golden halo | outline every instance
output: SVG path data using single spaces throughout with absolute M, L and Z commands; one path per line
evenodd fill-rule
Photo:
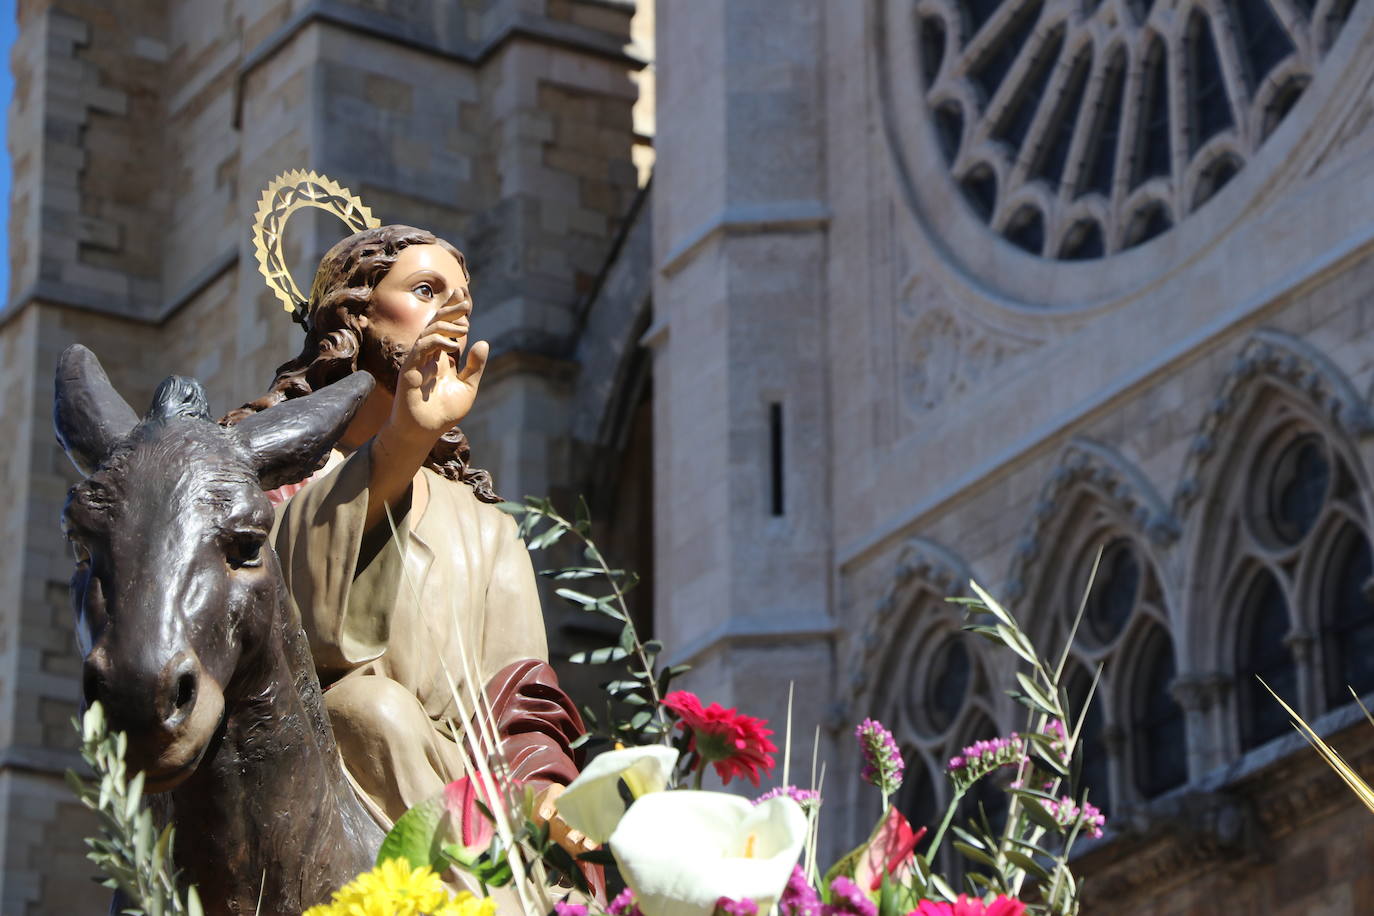
M 308 298 L 300 292 L 285 262 L 283 247 L 283 232 L 289 216 L 297 210 L 306 207 L 320 208 L 337 216 L 354 232 L 382 225 L 363 203 L 347 189 L 327 177 L 313 172 L 296 169 L 285 172 L 273 180 L 263 192 L 254 220 L 253 239 L 259 268 L 268 286 L 297 321 L 304 321 Z

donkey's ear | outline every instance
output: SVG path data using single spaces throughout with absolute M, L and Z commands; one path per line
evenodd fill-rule
M 118 442 L 125 438 L 138 422 L 136 413 L 114 389 L 95 355 L 83 345 L 73 344 L 63 351 L 58 361 L 55 380 L 54 425 L 57 439 L 74 465 L 85 475 L 92 473 Z
M 325 456 L 344 432 L 358 409 L 374 387 L 374 378 L 366 371 L 357 371 L 344 379 L 304 397 L 289 400 L 242 420 L 233 427 L 251 452 L 263 489 L 271 489 L 303 480 L 316 470 Z

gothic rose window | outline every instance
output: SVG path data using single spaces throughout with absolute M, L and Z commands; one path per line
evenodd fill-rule
M 1068 261 L 1097 258 L 1149 242 L 1203 206 L 1237 174 L 1296 105 L 1350 13 L 1354 0 L 1233 0 L 1177 6 L 1140 0 L 922 0 L 914 5 L 917 72 L 936 137 L 954 181 L 973 212 L 1010 243 L 1034 255 Z

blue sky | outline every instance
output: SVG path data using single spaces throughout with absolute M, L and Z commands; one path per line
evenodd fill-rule
M 0 294 L 7 302 L 9 281 L 8 234 L 9 202 L 11 182 L 11 166 L 8 148 L 7 117 L 0 120 L 0 137 L 6 142 L 0 143 L 0 200 L 3 204 L 0 226 L 0 266 Z M 17 24 L 14 0 L 0 0 L 0 98 L 7 113 L 13 92 L 13 80 L 9 62 L 11 48 L 17 32 Z

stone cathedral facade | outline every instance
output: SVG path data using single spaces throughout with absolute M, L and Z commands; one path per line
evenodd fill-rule
M 789 682 L 795 685 L 794 768 L 817 736 L 835 841 L 857 838 L 875 813 L 857 790 L 849 727 L 867 714 L 892 724 L 909 760 L 903 807 L 922 823 L 944 806 L 943 762 L 966 743 L 1022 727 L 1005 657 L 958 635 L 953 596 L 974 578 L 1004 599 L 1044 647 L 1059 646 L 1086 591 L 1085 620 L 1070 653 L 1070 694 L 1103 674 L 1084 730 L 1092 761 L 1084 776 L 1112 829 L 1083 853 L 1088 913 L 1358 913 L 1371 894 L 1372 821 L 1255 687 L 1262 674 L 1366 773 L 1374 774 L 1374 733 L 1348 694 L 1374 690 L 1374 6 L 1367 0 L 667 0 L 159 0 L 23 2 L 8 130 L 15 171 L 10 224 L 12 285 L 0 325 L 0 475 L 10 495 L 0 515 L 0 910 L 9 915 L 100 911 L 79 838 L 89 826 L 63 786 L 80 686 L 66 588 L 71 565 L 55 523 L 72 472 L 50 433 L 51 366 L 67 342 L 90 344 L 136 406 L 171 372 L 199 376 L 221 410 L 260 394 L 298 338 L 258 278 L 247 230 L 261 187 L 284 168 L 316 168 L 357 191 L 383 220 L 430 226 L 466 251 L 474 273 L 475 327 L 495 351 L 468 433 L 502 493 L 588 494 L 608 550 L 648 575 L 639 605 L 703 696 L 782 722 Z M 289 234 L 301 277 L 340 229 L 299 216 Z M 557 653 L 600 636 L 550 602 L 545 608 Z

